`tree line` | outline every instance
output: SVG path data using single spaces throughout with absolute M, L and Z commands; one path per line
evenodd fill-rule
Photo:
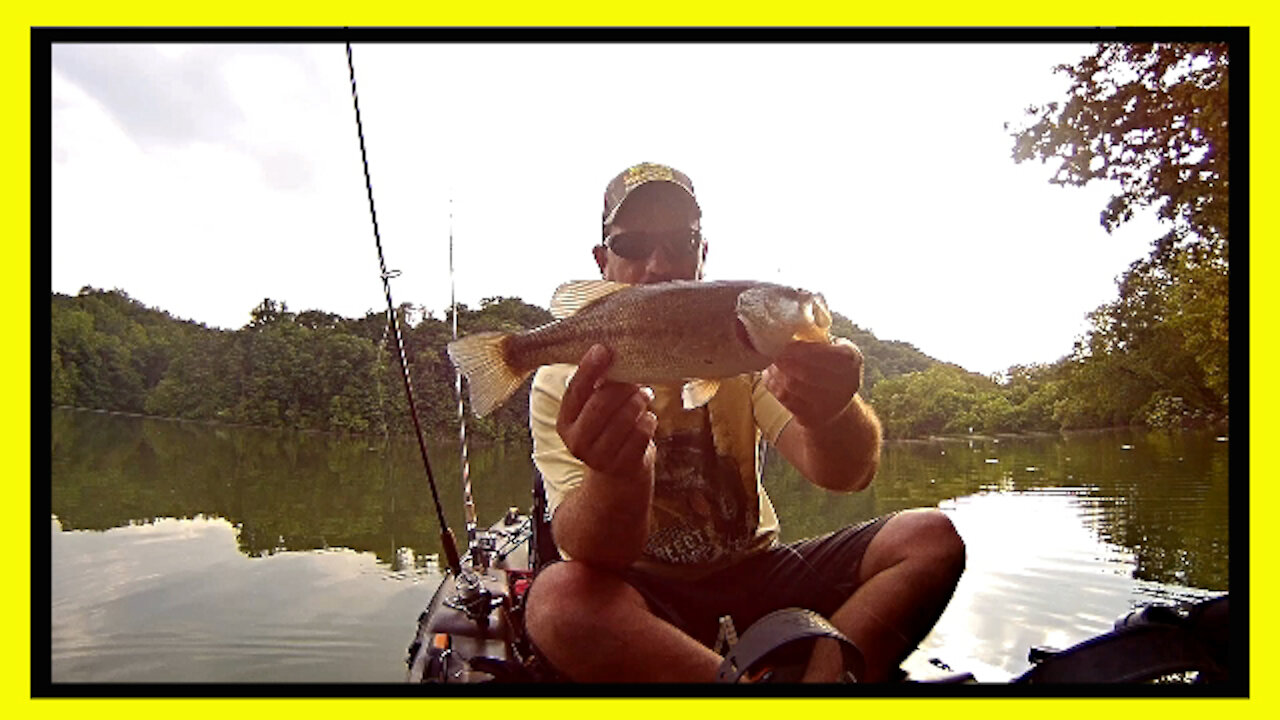
M 75 296 L 51 294 L 51 403 L 185 419 L 275 427 L 364 433 L 401 432 L 412 427 L 394 340 L 385 312 L 371 312 L 357 319 L 318 310 L 291 312 L 285 303 L 267 298 L 250 311 L 250 321 L 238 330 L 220 330 L 172 317 L 164 310 L 147 307 L 120 289 L 107 290 L 85 287 Z M 457 432 L 457 384 L 445 347 L 452 338 L 452 314 L 440 318 L 406 303 L 396 310 L 420 423 L 438 434 Z M 906 342 L 882 341 L 837 313 L 834 331 L 857 342 L 866 356 L 864 395 L 879 381 L 928 368 L 938 362 Z M 513 332 L 533 328 L 553 320 L 549 311 L 516 298 L 498 297 L 483 299 L 478 309 L 458 306 L 459 335 L 490 330 Z M 493 414 L 481 419 L 468 415 L 468 430 L 483 438 L 502 439 L 527 436 L 527 384 Z
M 51 299 L 51 403 L 175 418 L 297 429 L 364 433 L 403 432 L 412 426 L 395 344 L 385 312 L 370 312 L 356 319 L 318 310 L 291 312 L 286 303 L 267 298 L 250 311 L 250 321 L 239 330 L 221 330 L 173 317 L 163 310 L 147 307 L 119 289 L 107 290 L 85 287 L 74 297 L 54 293 Z M 417 309 L 405 303 L 396 309 L 420 423 L 428 433 L 442 434 L 457 426 L 454 372 L 444 347 L 452 337 L 452 316 L 440 320 L 424 312 L 418 322 L 410 322 Z M 458 306 L 459 334 L 490 330 L 520 330 L 552 320 L 548 311 L 511 298 L 489 298 L 476 310 Z M 524 431 L 527 388 L 500 410 L 483 419 L 468 418 L 470 430 L 480 437 L 499 439 Z
M 118 289 L 108 291 L 86 287 L 77 296 L 51 295 L 51 404 L 110 410 L 165 417 L 297 429 L 362 433 L 407 432 L 412 428 L 395 346 L 384 311 L 352 319 L 319 310 L 291 313 L 286 304 L 266 298 L 250 312 L 251 321 L 237 331 L 212 329 L 145 306 Z M 986 377 L 928 356 L 909 343 L 883 340 L 835 312 L 832 333 L 852 339 L 864 354 L 864 380 L 860 392 L 879 413 L 889 438 L 952 434 L 1038 431 L 1134 424 L 1168 427 L 1225 418 L 1225 407 L 1187 371 L 1144 395 L 1140 383 L 1130 388 L 1116 384 L 1134 374 L 1108 366 L 1070 356 L 1049 365 L 1014 366 L 998 377 Z M 420 424 L 436 437 L 457 432 L 457 381 L 445 348 L 452 336 L 452 316 L 439 319 L 406 303 L 397 309 Z M 488 330 L 519 331 L 552 321 L 549 311 L 516 298 L 495 297 L 483 300 L 479 309 L 458 306 L 459 334 Z M 486 418 L 467 417 L 469 432 L 478 437 L 497 440 L 527 437 L 528 382 L 514 397 Z M 1148 354 L 1173 367 L 1180 361 L 1152 349 Z M 1091 385 L 1110 382 L 1114 392 L 1085 392 Z

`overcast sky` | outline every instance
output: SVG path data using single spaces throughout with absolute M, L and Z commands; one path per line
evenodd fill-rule
M 668 163 L 692 176 L 710 247 L 706 278 L 766 280 L 820 291 L 835 310 L 883 339 L 908 341 L 934 357 L 983 373 L 1062 357 L 1087 327 L 1085 313 L 1116 297 L 1115 278 L 1163 232 L 1148 215 L 1108 236 L 1097 221 L 1111 187 L 1064 188 L 1048 184 L 1051 165 L 1013 163 L 1007 121 L 1021 125 L 1027 105 L 1063 99 L 1067 83 L 1052 67 L 1090 52 L 1087 44 L 484 45 L 355 44 L 353 52 L 379 225 L 397 301 L 424 305 L 439 318 L 449 302 L 448 236 L 454 232 L 457 299 L 474 307 L 486 296 L 517 296 L 544 307 L 561 281 L 598 277 L 589 249 L 598 241 L 603 188 L 612 175 L 641 160 Z M 52 291 L 75 295 L 83 285 L 121 289 L 148 305 L 219 328 L 240 328 L 263 297 L 286 302 L 291 310 L 321 309 L 350 317 L 385 308 L 353 112 L 345 48 L 335 45 L 56 45 L 52 55 Z

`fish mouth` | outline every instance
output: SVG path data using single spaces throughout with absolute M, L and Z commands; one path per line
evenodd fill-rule
M 735 334 L 738 340 L 744 347 L 758 355 L 759 351 L 751 340 L 750 335 L 747 328 L 740 317 L 734 317 L 735 328 Z

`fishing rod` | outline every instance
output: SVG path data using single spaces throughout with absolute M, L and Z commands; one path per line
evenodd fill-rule
M 478 536 L 477 514 L 474 502 L 470 477 L 463 390 L 462 385 L 463 376 L 461 370 L 455 367 L 455 389 L 459 427 L 460 462 L 463 486 L 464 520 L 467 538 L 468 558 L 473 569 L 479 569 L 487 563 L 487 550 L 492 548 L 492 543 L 485 543 L 486 547 L 481 547 L 482 541 L 489 539 Z M 452 197 L 451 192 L 449 218 L 449 251 L 450 305 L 452 309 L 452 337 L 455 342 L 458 338 L 458 306 L 456 300 L 456 284 L 455 280 Z
M 448 567 L 456 576 L 460 576 L 462 569 L 454 537 L 446 521 L 429 461 L 425 440 L 417 413 L 401 335 L 390 288 L 390 279 L 399 275 L 399 271 L 388 272 L 379 232 L 359 107 L 351 44 L 347 41 L 346 48 L 357 129 L 375 240 L 388 311 L 388 321 L 397 349 L 403 382 L 419 448 L 434 503 L 440 530 L 440 538 Z
M 501 599 L 485 586 L 479 574 L 485 571 L 495 547 L 494 537 L 487 532 L 479 532 L 470 476 L 464 407 L 463 378 L 461 370 L 455 367 L 455 387 L 459 425 L 460 462 L 463 485 L 464 520 L 467 537 L 467 564 L 455 578 L 456 595 L 445 599 L 446 606 L 462 611 L 482 628 L 487 628 L 491 611 L 501 604 Z M 458 308 L 455 289 L 452 197 L 450 197 L 449 245 L 450 300 L 452 319 L 452 335 L 455 342 L 458 337 Z

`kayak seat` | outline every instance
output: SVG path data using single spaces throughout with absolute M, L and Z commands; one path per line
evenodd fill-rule
M 831 638 L 838 641 L 844 655 L 847 682 L 857 682 L 857 678 L 863 671 L 863 656 L 854 644 L 823 616 L 810 610 L 794 607 L 780 609 L 765 615 L 755 622 L 727 649 L 715 682 L 737 683 L 745 677 L 758 681 L 795 682 L 799 680 L 814 641 L 821 638 Z
M 531 514 L 532 525 L 531 560 L 532 568 L 535 572 L 550 563 L 561 558 L 552 534 L 551 519 L 548 511 L 542 474 L 535 468 L 533 472 L 532 493 L 533 500 Z

